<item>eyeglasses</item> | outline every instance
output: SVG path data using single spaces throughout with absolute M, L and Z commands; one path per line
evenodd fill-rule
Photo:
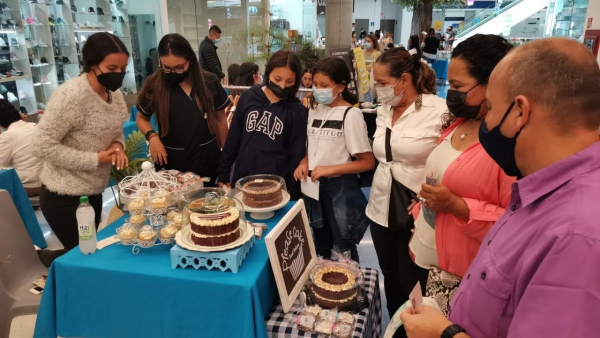
M 186 64 L 190 61 L 186 61 L 186 62 L 184 65 L 178 66 L 174 68 L 166 67 L 161 63 L 160 66 L 161 70 L 166 73 L 174 73 L 181 74 L 185 72 L 185 68 Z

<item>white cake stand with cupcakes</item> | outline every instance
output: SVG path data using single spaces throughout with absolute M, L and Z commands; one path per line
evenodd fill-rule
M 250 212 L 253 219 L 260 220 L 265 220 L 274 216 L 274 211 L 278 210 L 286 206 L 290 200 L 290 196 L 283 178 L 276 175 L 261 174 L 244 177 L 237 182 L 235 188 L 235 197 L 243 203 L 245 211 Z

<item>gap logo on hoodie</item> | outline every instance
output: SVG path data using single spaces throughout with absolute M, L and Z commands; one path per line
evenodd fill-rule
M 284 126 L 283 122 L 276 116 L 272 119 L 272 113 L 265 110 L 262 117 L 258 120 L 259 115 L 259 111 L 252 111 L 247 115 L 246 126 L 246 131 L 249 132 L 256 131 L 261 132 L 268 136 L 273 140 L 275 140 L 276 135 L 279 135 L 283 132 Z

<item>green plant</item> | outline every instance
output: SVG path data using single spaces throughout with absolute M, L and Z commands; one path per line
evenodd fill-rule
M 141 166 L 143 162 L 152 160 L 147 155 L 146 140 L 143 134 L 138 131 L 134 131 L 125 142 L 125 153 L 129 159 L 128 165 L 119 171 L 113 166 L 110 173 L 110 177 L 112 181 L 117 184 L 121 182 L 125 177 L 138 174 L 141 170 Z
M 420 38 L 422 30 L 426 32 L 432 25 L 432 16 L 433 8 L 439 8 L 443 10 L 448 7 L 462 6 L 466 6 L 466 0 L 390 0 L 394 3 L 413 11 L 413 15 L 411 27 L 411 35 L 418 35 Z
M 309 41 L 302 42 L 302 48 L 296 52 L 297 55 L 301 61 L 303 69 L 305 70 L 314 66 L 314 64 L 324 57 L 324 50 L 319 48 L 315 47 L 313 42 Z
M 247 43 L 254 45 L 260 45 L 263 51 L 248 53 L 243 61 L 263 61 L 267 62 L 272 54 L 279 50 L 289 48 L 290 40 L 284 32 L 276 29 L 271 26 L 271 20 L 278 18 L 285 18 L 286 14 L 280 10 L 274 10 L 267 7 L 258 7 L 258 13 L 254 16 L 262 18 L 262 22 L 258 23 L 255 22 L 248 25 L 247 29 L 244 29 L 237 33 L 236 40 L 243 45 Z

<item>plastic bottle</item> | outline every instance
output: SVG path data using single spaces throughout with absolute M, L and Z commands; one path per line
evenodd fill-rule
M 76 212 L 76 216 L 78 225 L 79 241 L 79 246 L 81 251 L 85 256 L 89 253 L 95 253 L 97 244 L 95 220 L 95 213 L 93 207 L 89 204 L 89 200 L 87 196 L 82 196 L 80 199 L 80 204 Z

